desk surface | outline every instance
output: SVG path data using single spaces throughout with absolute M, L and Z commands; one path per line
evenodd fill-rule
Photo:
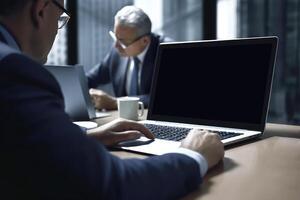
M 300 137 L 300 126 L 293 126 L 277 124 L 267 124 L 265 133 L 261 139 L 246 143 L 226 149 L 224 161 L 220 164 L 208 172 L 203 183 L 198 190 L 184 198 L 184 200 L 198 199 L 205 200 L 214 200 L 218 199 L 227 200 L 237 199 L 250 200 L 256 199 L 273 200 L 280 200 L 285 199 L 294 200 L 299 199 L 300 195 L 300 139 L 295 139 Z M 135 157 L 136 158 L 144 158 L 147 156 L 121 151 L 116 151 L 111 153 L 123 158 Z M 101 119 L 98 123 L 102 124 L 112 120 L 118 115 L 113 112 L 111 117 Z
M 184 199 L 191 199 L 214 200 L 218 199 L 227 200 L 237 199 L 250 200 L 256 199 L 273 200 L 280 200 L 285 199 L 294 200 L 299 199 L 300 195 L 300 139 L 277 137 L 272 137 L 267 139 L 228 150 L 226 150 L 224 162 L 213 169 L 208 173 L 203 184 L 198 190 Z

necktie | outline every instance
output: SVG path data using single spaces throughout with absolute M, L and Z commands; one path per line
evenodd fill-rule
M 133 58 L 134 64 L 132 71 L 130 84 L 130 88 L 129 95 L 131 96 L 138 95 L 138 80 L 139 64 L 140 62 L 138 58 L 136 57 Z

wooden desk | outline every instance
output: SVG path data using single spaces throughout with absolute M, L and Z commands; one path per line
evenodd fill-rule
M 208 173 L 202 186 L 200 186 L 199 190 L 191 194 L 184 199 L 188 200 L 193 199 L 210 200 L 214 200 L 218 199 L 227 200 L 239 199 L 246 200 L 262 199 L 267 200 L 282 200 L 286 199 L 291 200 L 299 200 L 300 196 L 300 139 L 277 137 L 272 137 L 260 141 L 235 148 L 228 150 L 226 150 L 224 162 L 213 169 Z
M 198 190 L 188 195 L 184 200 L 193 200 L 197 199 L 206 200 L 233 200 L 237 199 L 248 200 L 260 199 L 269 200 L 281 200 L 285 199 L 292 200 L 300 200 L 300 139 L 295 139 L 300 137 L 300 126 L 293 126 L 277 124 L 267 124 L 264 136 L 259 140 L 255 140 L 241 145 L 226 149 L 224 161 L 220 164 L 208 172 L 203 183 Z M 137 158 L 144 158 L 147 156 L 121 151 L 116 151 L 111 153 L 122 158 L 136 157 Z M 116 113 L 111 113 L 113 114 L 110 118 L 100 120 L 100 124 L 108 122 L 116 117 Z

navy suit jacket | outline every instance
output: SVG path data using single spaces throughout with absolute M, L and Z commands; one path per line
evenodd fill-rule
M 0 160 L 0 179 L 1 197 L 8 199 L 131 199 L 144 199 L 176 199 L 196 189 L 201 181 L 198 165 L 193 159 L 184 155 L 174 153 L 151 157 L 142 160 L 136 159 L 129 159 L 123 160 L 111 155 L 101 143 L 89 137 L 77 126 L 73 124 L 68 116 L 64 111 L 64 103 L 61 90 L 55 78 L 42 66 L 29 58 L 0 42 Z
M 129 57 L 124 57 L 120 56 L 116 49 L 113 46 L 110 51 L 106 56 L 102 62 L 91 69 L 87 75 L 88 79 L 88 83 L 90 88 L 96 88 L 102 84 L 112 83 L 113 89 L 116 97 L 127 96 L 126 89 L 125 90 L 126 81 L 127 69 L 129 65 L 130 59 Z M 155 60 L 156 55 L 159 43 L 170 41 L 170 39 L 151 33 L 150 38 L 151 36 L 151 42 L 148 50 L 145 56 L 142 68 L 141 75 L 141 81 L 138 96 L 147 108 L 149 101 L 149 96 L 151 88 L 152 78 L 154 70 Z

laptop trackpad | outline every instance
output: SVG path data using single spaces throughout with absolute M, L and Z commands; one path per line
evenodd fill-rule
M 172 152 L 177 149 L 180 145 L 181 144 L 180 142 L 164 140 L 159 139 L 151 140 L 148 139 L 144 137 L 141 137 L 140 139 L 132 141 L 127 141 L 130 143 L 128 144 L 124 143 L 124 144 L 125 145 L 121 146 L 123 142 L 118 145 L 121 149 L 133 151 L 138 152 L 155 155 L 159 155 Z
M 142 137 L 136 140 L 134 140 L 124 141 L 119 143 L 118 146 L 125 147 L 137 146 L 142 145 L 148 144 L 154 141 L 153 139 L 148 139 L 144 137 Z

